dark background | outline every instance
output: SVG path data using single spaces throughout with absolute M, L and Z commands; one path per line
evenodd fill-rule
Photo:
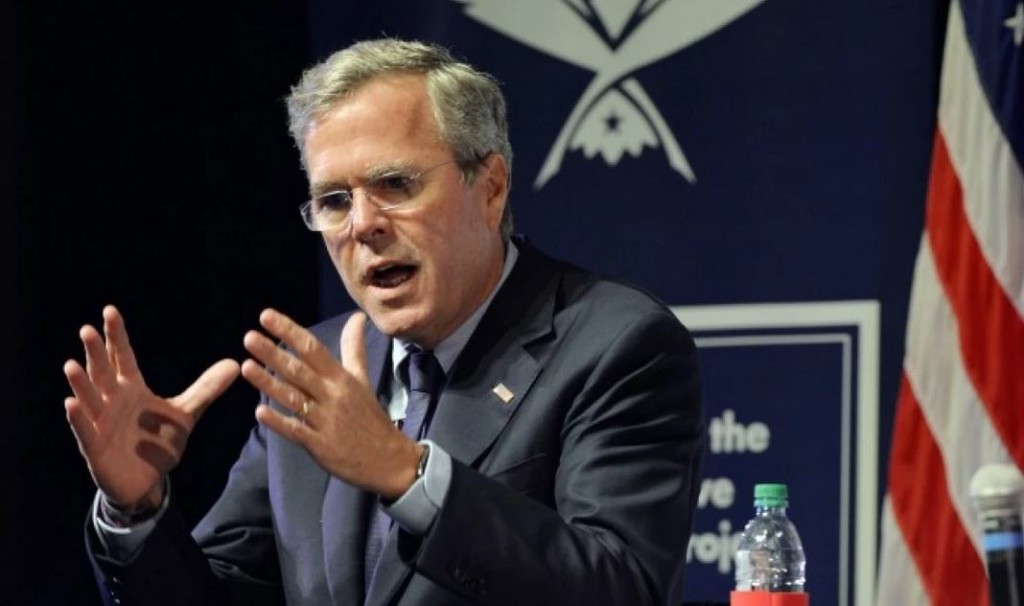
M 517 161 L 512 192 L 518 227 L 551 252 L 643 286 L 674 305 L 872 299 L 882 304 L 880 495 L 884 479 L 913 260 L 920 233 L 946 2 L 939 0 L 872 0 L 849 4 L 801 0 L 771 0 L 678 56 L 651 64 L 636 73 L 699 173 L 695 187 L 667 169 L 658 149 L 614 167 L 570 154 L 544 190 L 532 190 L 532 182 L 566 115 L 593 75 L 522 45 L 465 17 L 457 1 L 282 0 L 234 6 L 230 3 L 46 3 L 12 0 L 0 4 L 0 270 L 12 285 L 4 289 L 4 327 L 14 335 L 3 352 L 2 466 L 0 604 L 93 604 L 98 602 L 82 545 L 83 523 L 94 489 L 64 417 L 63 361 L 81 355 L 76 331 L 84 322 L 99 322 L 102 305 L 115 302 L 126 317 L 140 363 L 155 392 L 176 394 L 219 357 L 242 358 L 241 339 L 264 307 L 274 306 L 307 323 L 346 304 L 332 269 L 324 267 L 318 238 L 304 230 L 296 210 L 306 191 L 296 152 L 286 133 L 283 99 L 304 66 L 354 38 L 389 34 L 423 37 L 445 43 L 506 84 Z M 251 425 L 256 394 L 241 382 L 206 413 L 173 477 L 178 503 L 193 522 L 211 505 Z
M 77 331 L 84 322 L 100 322 L 102 305 L 114 302 L 124 313 L 142 369 L 157 393 L 176 394 L 217 358 L 244 356 L 240 341 L 264 307 L 274 306 L 308 323 L 317 315 L 316 237 L 305 230 L 296 210 L 306 191 L 297 155 L 286 131 L 283 98 L 308 60 L 306 11 L 304 2 L 251 3 L 241 10 L 224 3 L 23 3 L 0 3 L 0 221 L 5 300 L 4 326 L 15 334 L 4 349 L 3 492 L 0 604 L 98 604 L 83 548 L 82 529 L 94 488 L 64 417 L 63 398 L 69 393 L 61 369 L 66 358 L 81 357 Z M 172 476 L 187 516 L 194 521 L 213 502 L 252 423 L 256 393 L 240 381 L 208 411 L 193 435 L 185 458 Z

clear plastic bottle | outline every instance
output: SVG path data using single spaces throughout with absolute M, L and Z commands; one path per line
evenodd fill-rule
M 806 562 L 802 544 L 796 529 L 786 515 L 788 504 L 788 490 L 786 484 L 757 484 L 754 493 L 755 517 L 747 523 L 737 545 L 736 556 L 736 591 L 799 592 L 804 592 Z

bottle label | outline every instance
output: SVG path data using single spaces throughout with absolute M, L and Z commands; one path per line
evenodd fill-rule
M 809 594 L 804 592 L 794 593 L 781 593 L 761 591 L 731 591 L 729 606 L 809 606 Z
M 1016 532 L 997 532 L 984 534 L 983 539 L 983 548 L 986 552 L 1010 550 L 1011 549 L 1018 549 L 1024 547 L 1024 536 L 1018 531 Z

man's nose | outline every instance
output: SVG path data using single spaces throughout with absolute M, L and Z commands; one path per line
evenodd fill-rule
M 350 216 L 351 237 L 358 240 L 363 241 L 374 238 L 386 232 L 388 224 L 386 213 L 360 188 L 352 190 L 352 206 Z

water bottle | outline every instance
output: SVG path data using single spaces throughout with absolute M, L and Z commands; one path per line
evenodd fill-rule
M 1016 466 L 1005 464 L 990 464 L 982 467 L 974 474 L 970 486 L 970 493 L 980 517 L 984 533 L 983 541 L 989 580 L 990 606 L 1024 606 L 1024 530 L 1022 526 L 1022 503 L 1024 499 L 1024 478 Z
M 730 603 L 734 606 L 785 605 L 808 605 L 808 595 L 804 593 L 806 560 L 798 533 L 786 514 L 788 503 L 788 490 L 785 484 L 757 484 L 754 491 L 755 516 L 747 523 L 737 545 L 736 556 L 736 591 L 732 592 Z

